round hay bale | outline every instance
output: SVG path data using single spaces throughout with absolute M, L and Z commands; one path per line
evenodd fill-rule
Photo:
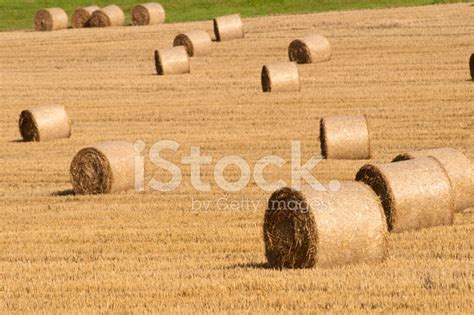
M 176 46 L 184 46 L 187 52 L 190 57 L 197 56 L 204 56 L 209 54 L 211 50 L 212 41 L 210 35 L 206 31 L 198 30 L 194 30 L 192 31 L 180 34 L 175 37 L 173 45 Z
M 261 76 L 261 81 L 263 92 L 284 92 L 301 91 L 301 86 L 299 72 L 296 63 L 290 62 L 285 63 L 281 63 L 266 65 L 263 66 Z
M 157 3 L 148 3 L 144 4 L 141 4 L 134 7 L 132 11 L 132 25 L 154 25 L 164 23 L 165 19 L 165 11 L 161 4 Z
M 89 27 L 89 22 L 92 15 L 95 11 L 99 10 L 101 9 L 97 6 L 87 6 L 89 7 L 78 8 L 73 12 L 72 19 L 72 24 L 74 28 L 82 28 Z
M 453 191 L 447 174 L 443 167 L 436 159 L 429 157 L 425 157 L 417 159 L 385 164 L 369 164 L 362 167 L 356 175 L 356 180 L 369 184 L 381 199 L 387 221 L 388 229 L 393 232 L 399 232 L 419 229 L 433 226 L 448 225 L 453 224 L 454 198 Z
M 346 159 L 351 160 L 370 159 L 370 140 L 368 122 L 366 115 L 358 115 L 356 116 L 332 116 L 321 118 L 320 123 L 320 133 L 321 153 L 324 159 Z
M 123 26 L 125 21 L 125 17 L 123 12 L 121 8 L 116 5 L 110 5 L 98 10 L 94 11 L 91 16 L 88 24 L 92 27 L 106 27 L 119 26 Z
M 24 141 L 45 141 L 63 138 L 69 138 L 71 135 L 71 123 L 64 107 L 60 105 L 48 105 L 44 106 L 34 107 L 21 112 L 19 120 L 19 129 Z
M 300 192 L 290 188 L 283 188 L 273 193 L 268 202 L 268 207 L 265 213 L 263 229 L 265 248 L 265 254 L 270 265 L 277 268 L 295 268 L 330 267 L 348 264 L 382 262 L 387 255 L 387 229 L 382 207 L 379 200 L 371 188 L 359 182 L 342 182 L 339 190 L 316 191 L 307 186 Z
M 66 13 L 63 9 L 59 8 L 50 8 L 48 9 L 42 9 L 37 12 L 34 19 L 34 27 L 36 31 L 51 31 L 65 29 L 68 27 L 68 17 Z
M 474 54 L 471 54 L 469 65 L 470 67 L 470 72 L 472 80 L 474 80 Z
M 473 205 L 474 205 L 474 184 L 472 181 L 472 176 L 473 170 L 469 159 L 457 149 L 447 148 L 440 148 L 423 150 L 411 151 L 399 155 L 392 161 L 395 162 L 409 160 L 422 157 L 433 157 L 441 163 L 449 177 L 454 191 L 454 198 L 455 208 L 457 211 L 461 211 Z
M 184 46 L 176 46 L 176 47 L 165 49 L 155 50 L 155 60 L 156 70 L 158 75 L 181 74 L 190 73 L 190 67 L 188 54 Z
M 331 59 L 331 49 L 329 41 L 324 36 L 317 34 L 312 35 L 308 35 L 301 38 L 295 40 L 291 42 L 288 49 L 289 59 L 300 64 L 316 63 L 321 62 L 327 61 Z
M 135 160 L 135 151 L 132 143 L 124 141 L 109 141 L 94 146 L 81 149 L 72 160 L 70 168 L 71 180 L 75 194 L 87 195 L 108 193 L 129 190 L 134 188 L 135 178 L 134 170 Z
M 213 19 L 215 37 L 217 41 L 223 41 L 242 38 L 244 37 L 243 23 L 239 14 L 232 15 L 219 17 Z

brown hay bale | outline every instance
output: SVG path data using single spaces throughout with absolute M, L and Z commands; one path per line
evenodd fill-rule
M 320 123 L 320 133 L 321 153 L 324 159 L 347 159 L 351 160 L 366 159 L 370 159 L 370 140 L 368 122 L 366 115 L 358 115 L 356 116 L 333 116 L 321 118 Z
M 184 46 L 178 46 L 172 48 L 156 50 L 155 53 L 155 60 L 156 70 L 158 75 L 180 74 L 189 73 L 190 69 L 188 54 Z
M 472 181 L 472 176 L 473 172 L 470 161 L 466 156 L 456 149 L 450 148 L 438 148 L 436 149 L 432 149 L 413 151 L 398 155 L 393 161 L 394 162 L 409 160 L 422 157 L 433 157 L 441 163 L 449 177 L 454 191 L 454 197 L 455 207 L 457 211 L 461 211 L 474 204 L 474 184 Z
M 161 4 L 157 3 L 148 3 L 144 4 L 141 4 L 134 7 L 132 11 L 132 25 L 152 25 L 164 23 L 165 19 L 165 11 Z
M 70 168 L 71 180 L 75 194 L 86 195 L 108 193 L 129 190 L 134 188 L 135 176 L 134 172 L 135 156 L 135 151 L 132 143 L 124 141 L 109 141 L 94 146 L 81 149 L 72 160 Z
M 240 14 L 235 14 L 233 15 L 225 16 L 214 18 L 213 22 L 214 26 L 214 30 L 215 36 L 217 41 L 223 41 L 235 39 L 243 38 L 244 36 L 243 24 L 241 19 Z
M 470 67 L 470 72 L 472 80 L 474 80 L 474 54 L 471 54 L 469 65 Z
M 190 57 L 197 56 L 204 56 L 209 54 L 211 50 L 212 41 L 210 35 L 206 31 L 198 30 L 194 30 L 192 31 L 180 34 L 175 37 L 173 45 L 176 46 L 184 46 L 187 52 Z
M 355 179 L 370 185 L 381 199 L 389 230 L 393 232 L 400 232 L 442 225 L 449 225 L 453 223 L 454 200 L 453 191 L 448 177 L 442 166 L 436 159 L 429 157 L 425 157 L 417 159 L 385 164 L 369 164 L 362 167 L 357 174 Z
M 22 138 L 26 141 L 45 141 L 63 138 L 69 138 L 71 135 L 71 123 L 66 112 L 64 107 L 60 105 L 48 105 L 44 106 L 34 107 L 21 112 L 19 120 L 19 127 Z
M 116 5 L 110 5 L 99 10 L 94 11 L 89 21 L 89 25 L 92 27 L 106 27 L 119 26 L 123 26 L 125 21 L 125 17 L 123 12 L 121 8 Z
M 68 17 L 66 13 L 63 9 L 59 8 L 50 8 L 48 9 L 42 9 L 37 12 L 34 19 L 34 26 L 36 31 L 51 31 L 65 29 L 68 27 Z
M 327 61 L 331 59 L 331 49 L 329 41 L 323 36 L 318 34 L 308 35 L 301 38 L 295 40 L 290 43 L 288 50 L 289 57 L 290 61 L 294 61 L 300 64 L 316 63 L 321 62 Z
M 74 28 L 84 28 L 89 26 L 89 21 L 93 13 L 94 12 L 101 9 L 97 6 L 87 6 L 89 7 L 78 8 L 73 12 L 72 19 L 72 24 Z
M 296 63 L 290 62 L 285 63 L 281 63 L 266 65 L 263 66 L 261 76 L 261 80 L 263 92 L 284 92 L 301 91 L 301 86 L 299 72 Z
M 342 182 L 340 191 L 316 191 L 307 186 L 300 192 L 290 188 L 283 188 L 273 193 L 269 200 L 264 219 L 263 232 L 265 247 L 265 254 L 270 265 L 279 268 L 294 268 L 329 267 L 348 264 L 381 262 L 387 255 L 387 229 L 382 207 L 379 200 L 373 191 L 367 186 L 361 183 L 353 182 Z

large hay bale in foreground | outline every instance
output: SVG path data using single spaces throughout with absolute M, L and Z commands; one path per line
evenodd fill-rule
M 134 169 L 135 161 L 135 151 L 132 143 L 124 141 L 109 141 L 90 147 L 84 148 L 77 153 L 71 163 L 70 170 L 71 180 L 75 194 L 82 194 L 86 195 L 108 193 L 134 189 L 135 177 Z
M 180 34 L 175 37 L 173 45 L 176 46 L 184 46 L 187 52 L 190 57 L 197 56 L 204 56 L 209 54 L 211 50 L 212 42 L 210 35 L 206 31 L 200 30 L 195 30 Z
M 369 184 L 381 199 L 389 230 L 393 232 L 399 232 L 443 225 L 449 225 L 453 223 L 454 197 L 451 184 L 445 170 L 437 160 L 431 157 L 424 157 L 417 159 L 385 164 L 369 164 L 362 167 L 356 175 L 356 180 Z
M 472 54 L 470 58 L 469 67 L 470 65 L 470 72 L 472 80 L 474 80 L 474 54 Z
M 154 25 L 164 23 L 166 14 L 164 9 L 161 4 L 157 3 L 148 3 L 144 4 L 141 4 L 134 7 L 132 11 L 132 25 Z
M 37 12 L 34 19 L 34 26 L 36 31 L 51 31 L 65 29 L 68 27 L 68 17 L 66 13 L 63 9 L 59 8 L 50 8 L 48 9 L 42 9 Z
M 395 162 L 430 156 L 434 158 L 440 162 L 444 168 L 451 182 L 454 192 L 455 210 L 461 211 L 471 206 L 474 206 L 474 184 L 472 181 L 473 172 L 470 160 L 461 152 L 452 148 L 438 148 L 434 149 L 420 150 L 407 152 L 399 155 L 392 161 Z
M 48 105 L 46 106 L 39 106 L 28 109 L 21 112 L 19 120 L 19 127 L 22 138 L 26 141 L 45 141 L 63 138 L 69 138 L 71 135 L 71 123 L 64 107 L 60 105 Z
M 84 28 L 89 26 L 89 22 L 92 15 L 95 11 L 99 10 L 101 9 L 97 6 L 90 6 L 86 7 L 78 8 L 73 12 L 72 19 L 72 24 L 74 28 Z
M 324 36 L 317 34 L 313 34 L 302 37 L 291 42 L 288 49 L 289 59 L 300 64 L 315 63 L 327 61 L 331 59 L 331 49 L 329 41 Z
M 158 75 L 183 74 L 190 72 L 190 67 L 188 54 L 184 46 L 176 46 L 176 47 L 165 49 L 155 50 L 155 62 L 156 70 Z
M 283 188 L 273 193 L 268 202 L 268 207 L 265 213 L 263 229 L 265 248 L 265 254 L 270 265 L 277 268 L 294 268 L 329 267 L 348 264 L 382 262 L 387 255 L 387 229 L 382 207 L 379 200 L 373 191 L 367 186 L 361 183 L 353 182 L 342 182 L 340 190 L 315 191 L 309 187 L 303 188 L 302 193 L 290 188 Z
M 357 115 L 355 116 L 332 116 L 321 118 L 320 123 L 320 133 L 321 153 L 324 159 L 346 159 L 350 160 L 369 159 L 371 155 L 370 150 L 370 141 L 368 121 L 366 115 Z
M 215 36 L 217 41 L 225 41 L 235 39 L 243 38 L 244 36 L 243 24 L 241 19 L 240 14 L 235 14 L 233 15 L 225 16 L 214 18 L 213 22 L 214 26 L 214 30 Z
M 89 21 L 89 25 L 92 27 L 104 27 L 123 26 L 125 21 L 125 17 L 123 12 L 121 8 L 116 5 L 110 5 L 98 10 L 94 11 Z
M 290 62 L 285 63 L 281 63 L 265 65 L 263 66 L 261 76 L 261 81 L 263 92 L 286 92 L 301 91 L 301 86 L 299 72 L 296 63 Z

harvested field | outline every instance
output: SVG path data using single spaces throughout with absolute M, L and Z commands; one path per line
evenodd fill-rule
M 242 192 L 226 193 L 217 186 L 212 175 L 215 163 L 224 156 L 241 155 L 253 167 L 262 156 L 277 155 L 289 161 L 291 140 L 301 140 L 303 162 L 320 153 L 319 120 L 322 116 L 367 114 L 370 124 L 372 162 L 390 162 L 395 155 L 414 149 L 449 146 L 459 149 L 474 162 L 473 124 L 473 90 L 468 61 L 472 53 L 473 7 L 468 4 L 358 11 L 243 19 L 246 38 L 213 44 L 211 55 L 190 59 L 192 73 L 178 76 L 156 76 L 153 50 L 171 47 L 176 34 L 194 29 L 213 31 L 213 21 L 149 26 L 64 30 L 52 32 L 0 32 L 0 171 L 0 311 L 133 311 L 204 312 L 341 311 L 470 312 L 474 307 L 472 297 L 474 261 L 474 212 L 455 213 L 454 225 L 389 235 L 389 258 L 382 264 L 343 266 L 332 269 L 274 270 L 266 268 L 262 230 L 264 212 L 270 193 L 259 189 L 253 180 Z M 201 146 L 201 154 L 212 156 L 212 163 L 203 167 L 202 181 L 211 183 L 211 193 L 197 192 L 191 185 L 189 166 L 184 166 L 182 184 L 173 192 L 156 192 L 147 187 L 144 193 L 127 193 L 92 196 L 72 196 L 68 170 L 73 156 L 82 148 L 108 140 L 145 141 L 147 153 L 154 142 L 166 139 L 181 144 L 177 152 L 167 151 L 162 155 L 175 163 L 194 146 Z M 299 66 L 302 87 L 299 93 L 261 93 L 260 74 L 262 64 L 288 61 L 287 48 L 292 39 L 311 33 L 323 34 L 331 43 L 332 58 L 329 62 Z M 41 143 L 21 143 L 17 116 L 25 108 L 44 104 L 62 104 L 73 122 L 71 138 Z M 324 160 L 312 172 L 322 181 L 351 180 L 365 161 Z M 281 167 L 271 166 L 264 171 L 267 181 L 290 180 L 290 162 Z M 169 174 L 145 159 L 145 179 L 170 180 Z M 241 172 L 232 167 L 225 171 L 227 180 L 237 179 Z M 199 203 L 209 205 L 208 211 L 192 211 Z M 232 200 L 239 203 L 238 209 L 230 210 Z

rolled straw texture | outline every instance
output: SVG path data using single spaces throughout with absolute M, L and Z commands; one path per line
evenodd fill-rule
M 472 54 L 470 58 L 469 67 L 470 65 L 470 72 L 472 80 L 474 80 L 474 54 Z
M 203 56 L 208 55 L 211 51 L 212 41 L 210 35 L 206 31 L 198 30 L 194 30 L 192 31 L 180 34 L 175 37 L 173 45 L 176 46 L 184 46 L 187 52 L 190 57 L 197 56 Z
M 87 195 L 107 193 L 129 190 L 134 188 L 135 178 L 134 169 L 135 161 L 135 152 L 132 144 L 124 141 L 109 141 L 90 147 L 85 148 L 79 151 L 72 160 L 70 168 L 71 180 L 75 194 Z
M 320 133 L 321 153 L 324 159 L 346 159 L 350 160 L 369 159 L 371 155 L 370 151 L 370 141 L 368 121 L 366 115 L 357 115 L 355 116 L 333 116 L 325 117 L 320 120 Z
M 301 38 L 295 40 L 291 42 L 288 49 L 289 59 L 300 64 L 315 63 L 327 61 L 331 59 L 331 49 L 329 41 L 324 36 L 317 34 L 312 35 L 308 35 Z
M 36 31 L 51 31 L 65 29 L 68 27 L 68 17 L 66 13 L 63 9 L 59 8 L 50 8 L 48 9 L 42 9 L 37 12 L 34 19 L 34 26 Z
M 218 17 L 213 20 L 215 37 L 217 41 L 225 41 L 235 39 L 243 38 L 244 36 L 243 24 L 241 19 L 240 14 Z
M 119 26 L 123 26 L 125 21 L 125 17 L 123 12 L 121 8 L 116 5 L 110 5 L 108 6 L 96 11 L 94 11 L 89 21 L 89 25 L 92 27 L 106 27 Z
M 292 92 L 301 90 L 301 85 L 300 81 L 299 72 L 296 63 L 290 62 L 285 63 L 281 63 L 265 65 L 263 66 L 261 76 L 261 80 L 262 88 L 263 92 Z
M 454 191 L 454 199 L 456 211 L 461 211 L 471 206 L 474 206 L 474 184 L 472 181 L 473 172 L 470 160 L 461 152 L 452 148 L 435 148 L 437 149 L 432 149 L 412 151 L 401 154 L 394 158 L 394 162 L 413 159 L 423 157 L 433 157 L 441 163 L 449 177 Z
M 183 74 L 190 72 L 190 67 L 188 54 L 184 46 L 178 46 L 172 48 L 156 50 L 155 53 L 155 60 L 156 70 L 158 75 Z
M 34 107 L 21 112 L 19 120 L 19 127 L 22 138 L 26 141 L 46 141 L 63 138 L 69 138 L 71 135 L 71 123 L 64 107 L 60 105 L 49 105 L 45 106 Z
M 78 8 L 73 12 L 72 19 L 72 24 L 74 28 L 82 28 L 89 27 L 89 22 L 92 15 L 95 11 L 99 10 L 101 9 L 97 6 L 87 6 L 89 7 Z
M 132 25 L 154 25 L 164 23 L 165 19 L 165 11 L 161 4 L 157 3 L 148 3 L 144 4 L 141 4 L 134 7 L 132 11 Z
M 339 190 L 316 191 L 307 186 L 300 192 L 290 188 L 283 188 L 273 193 L 269 200 L 264 219 L 263 230 L 266 257 L 270 266 L 278 268 L 293 268 L 332 267 L 342 265 L 360 263 L 373 263 L 383 261 L 387 255 L 387 229 L 382 207 L 379 200 L 373 191 L 367 186 L 361 183 L 353 182 L 342 182 Z
M 429 157 L 424 157 L 417 159 L 385 164 L 369 164 L 362 167 L 356 175 L 356 180 L 369 184 L 381 199 L 387 221 L 388 229 L 393 232 L 399 232 L 443 225 L 449 225 L 453 223 L 454 201 L 453 191 L 447 174 L 443 167 L 436 159 Z

